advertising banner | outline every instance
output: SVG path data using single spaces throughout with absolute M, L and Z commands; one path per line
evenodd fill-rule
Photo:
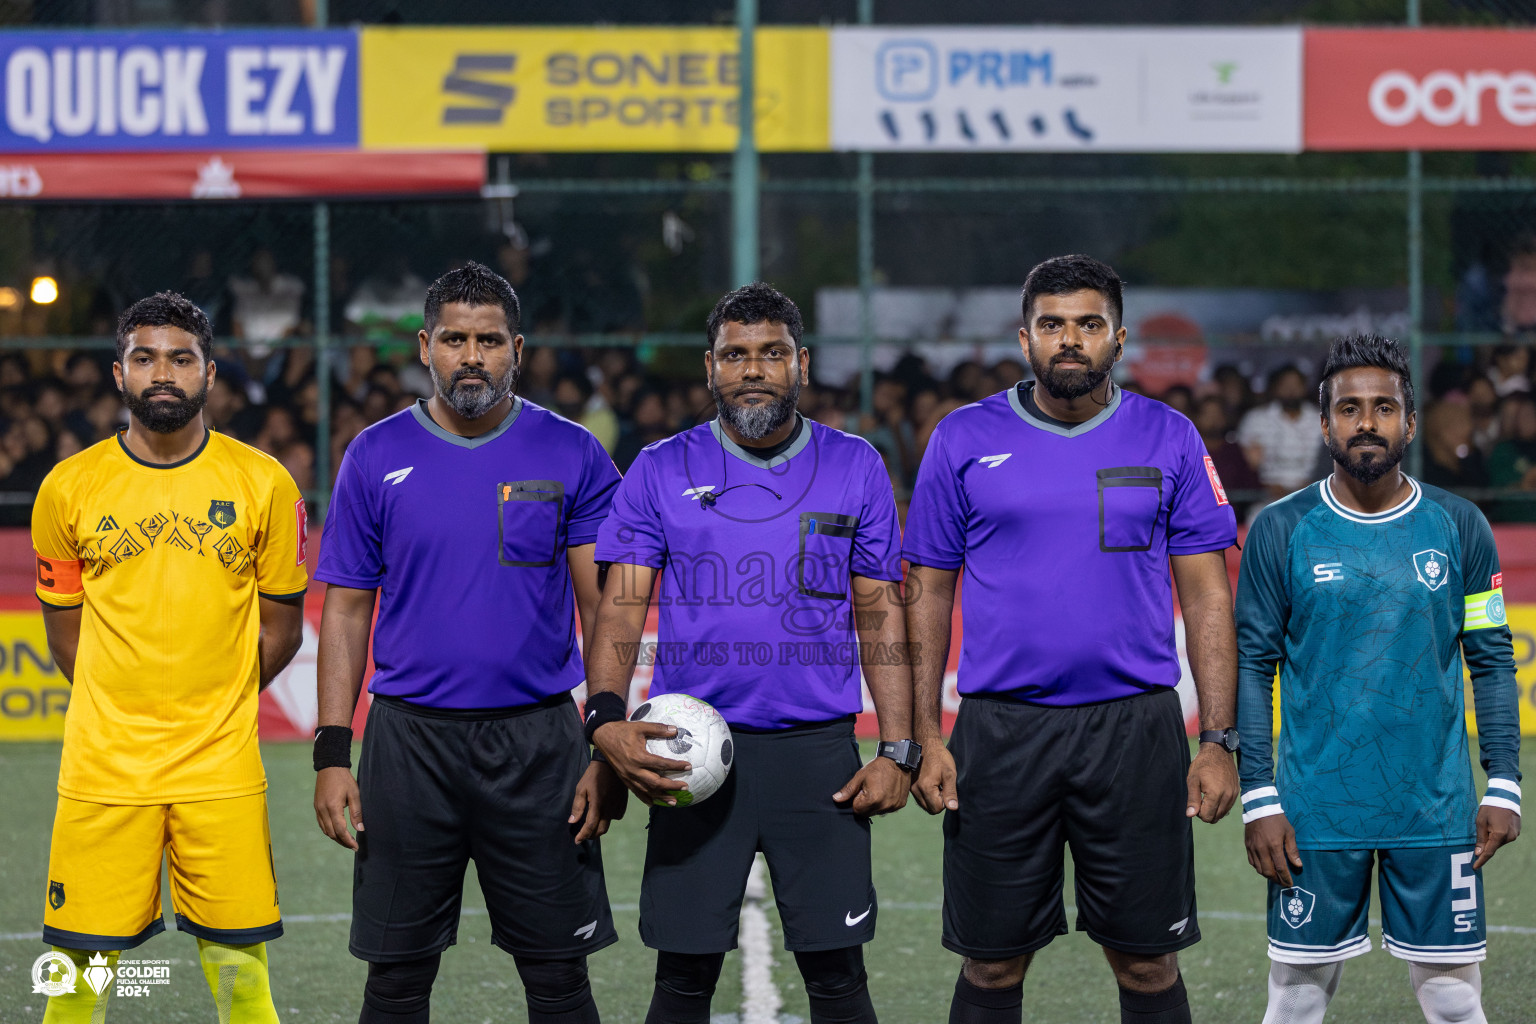
M 0 156 L 0 202 L 59 199 L 175 199 L 218 200 L 268 198 L 330 198 L 378 196 L 478 195 L 485 181 L 485 156 L 477 153 L 365 153 L 357 151 L 257 151 L 233 150 L 220 153 L 36 154 Z
M 1527 150 L 1536 148 L 1536 29 L 1464 29 L 1326 29 L 1305 32 L 1305 146 L 1315 150 Z
M 730 151 L 737 145 L 738 33 L 732 28 L 366 28 L 362 29 L 363 146 L 368 149 L 461 149 L 512 151 Z M 765 27 L 756 32 L 756 140 L 763 150 L 827 150 L 827 33 L 824 29 Z
M 237 149 L 355 148 L 358 136 L 358 66 L 355 31 L 284 31 L 0 32 L 0 153 Z
M 1295 28 L 1235 29 L 944 28 L 835 28 L 831 42 L 831 145 L 837 150 L 1032 151 L 1297 152 L 1301 147 L 1301 29 Z

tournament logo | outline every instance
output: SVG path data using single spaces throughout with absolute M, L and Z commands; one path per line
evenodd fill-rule
M 1419 580 L 1431 591 L 1435 591 L 1445 584 L 1449 577 L 1449 560 L 1447 554 L 1434 549 L 1428 549 L 1414 554 L 1412 559 Z
M 1280 911 L 1282 919 L 1293 929 L 1299 929 L 1309 921 L 1315 908 L 1316 898 L 1314 894 L 1299 887 L 1292 887 L 1280 891 Z
M 75 993 L 77 972 L 74 962 L 66 955 L 55 950 L 49 950 L 38 957 L 32 966 L 33 993 L 54 997 Z
M 233 501 L 225 501 L 213 500 L 208 511 L 208 519 L 220 528 L 227 529 L 235 523 L 237 517 Z
M 89 958 L 87 966 L 83 973 L 84 980 L 95 994 L 101 995 L 112 982 L 114 973 L 105 955 L 99 952 Z
M 58 910 L 65 904 L 66 900 L 65 888 L 62 882 L 50 880 L 48 895 L 48 900 L 49 904 L 54 910 Z

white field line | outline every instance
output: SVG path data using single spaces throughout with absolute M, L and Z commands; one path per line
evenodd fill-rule
M 750 872 L 740 918 L 739 948 L 741 953 L 743 995 L 740 1024 L 778 1024 L 782 999 L 772 977 L 773 957 L 769 922 L 762 905 L 767 895 L 764 857 L 758 853 Z
M 350 922 L 352 915 L 346 912 L 323 914 L 305 914 L 283 915 L 283 925 L 317 923 Z M 1246 912 L 1202 910 L 1198 912 L 1197 917 L 1214 920 L 1253 922 L 1265 922 L 1266 915 Z M 909 911 L 932 912 L 942 908 L 939 902 L 883 902 L 879 906 L 883 911 Z M 1536 936 L 1536 927 L 1508 925 L 1488 925 L 1488 934 L 1506 934 L 1528 936 Z M 39 931 L 0 934 L 0 941 L 39 941 L 43 934 Z M 610 906 L 614 913 L 638 912 L 638 903 L 614 903 Z M 461 915 L 468 917 L 486 915 L 484 908 L 462 908 Z M 1369 925 L 1380 928 L 1380 919 L 1371 918 Z M 1076 908 L 1068 905 L 1067 913 L 1075 916 Z M 167 930 L 174 930 L 174 921 L 167 921 Z

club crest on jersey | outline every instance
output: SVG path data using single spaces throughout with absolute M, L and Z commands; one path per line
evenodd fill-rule
M 208 511 L 208 519 L 221 528 L 227 529 L 235 523 L 237 517 L 233 501 L 225 501 L 213 500 Z
M 1315 907 L 1316 898 L 1314 894 L 1298 886 L 1280 890 L 1280 909 L 1282 918 L 1292 929 L 1299 929 L 1309 921 Z
M 60 909 L 66 902 L 65 888 L 62 882 L 50 880 L 48 895 L 48 901 L 50 906 L 55 910 Z
M 1449 577 L 1449 560 L 1446 554 L 1433 548 L 1413 554 L 1413 561 L 1419 581 L 1433 592 L 1443 586 Z

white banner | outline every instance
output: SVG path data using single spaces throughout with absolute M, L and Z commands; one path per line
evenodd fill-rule
M 1228 29 L 942 28 L 834 28 L 831 47 L 832 149 L 903 151 L 1023 151 L 1300 152 L 1302 37 L 1301 28 Z

